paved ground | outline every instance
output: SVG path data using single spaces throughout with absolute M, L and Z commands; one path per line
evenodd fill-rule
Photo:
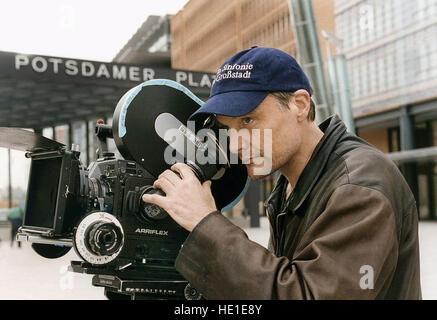
M 20 250 L 15 244 L 11 249 L 6 229 L 0 229 L 0 275 L 0 300 L 5 299 L 86 299 L 100 300 L 104 298 L 103 289 L 91 286 L 91 275 L 85 275 L 69 272 L 66 269 L 71 260 L 77 260 L 77 256 L 72 249 L 65 257 L 53 260 L 47 260 L 34 253 L 29 244 L 25 242 Z M 420 235 L 422 291 L 424 299 L 437 299 L 437 223 L 421 222 L 419 228 Z M 263 245 L 267 245 L 269 231 L 267 220 L 261 219 L 261 228 L 245 228 L 250 239 Z

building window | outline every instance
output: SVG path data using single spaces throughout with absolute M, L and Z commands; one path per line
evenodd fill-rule
M 61 125 L 55 127 L 55 140 L 68 146 L 70 144 L 69 137 L 69 129 L 68 125 Z
M 79 145 L 80 157 L 80 161 L 83 163 L 87 163 L 87 149 L 86 140 L 87 142 L 86 133 L 86 122 L 82 121 L 80 122 L 76 122 L 72 123 L 71 127 L 72 129 L 72 144 L 74 144 Z
M 51 127 L 47 127 L 42 129 L 42 135 L 47 138 L 49 139 L 53 139 L 53 128 Z

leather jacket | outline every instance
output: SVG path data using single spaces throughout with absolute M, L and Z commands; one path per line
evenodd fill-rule
M 290 196 L 285 201 L 286 177 L 280 176 L 274 189 L 265 204 L 271 227 L 271 232 L 268 249 L 250 240 L 242 229 L 234 225 L 218 211 L 208 214 L 190 233 L 180 251 L 175 263 L 176 269 L 207 299 L 421 299 L 418 235 L 418 216 L 414 197 L 398 168 L 387 156 L 354 134 L 348 133 L 344 124 L 337 116 L 332 116 L 319 125 L 324 134 L 299 178 Z

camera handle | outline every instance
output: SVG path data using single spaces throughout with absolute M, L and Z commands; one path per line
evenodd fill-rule
M 99 119 L 96 124 L 96 128 L 95 130 L 96 136 L 98 140 L 98 158 L 104 158 L 108 153 L 107 138 L 113 138 L 113 133 L 112 126 L 110 125 L 104 124 L 103 120 Z

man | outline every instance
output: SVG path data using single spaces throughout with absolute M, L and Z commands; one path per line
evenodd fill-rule
M 208 299 L 421 299 L 418 239 L 418 219 L 414 197 L 396 166 L 382 153 L 358 137 L 348 132 L 338 117 L 330 117 L 318 126 L 314 123 L 314 105 L 311 100 L 311 88 L 307 78 L 295 60 L 287 54 L 276 49 L 252 47 L 235 55 L 221 66 L 212 87 L 210 99 L 193 115 L 194 119 L 213 114 L 222 127 L 229 130 L 230 150 L 245 160 L 249 176 L 256 179 L 279 170 L 281 175 L 266 204 L 271 230 L 269 250 L 249 240 L 244 232 L 217 211 L 211 193 L 209 180 L 201 185 L 186 164 L 176 164 L 159 176 L 154 186 L 163 190 L 167 196 L 145 195 L 143 200 L 157 204 L 166 210 L 175 221 L 190 232 L 175 262 L 176 269 Z M 269 146 L 262 142 L 249 141 L 237 133 L 243 130 L 269 132 L 273 138 Z M 261 167 L 271 168 L 266 173 Z

